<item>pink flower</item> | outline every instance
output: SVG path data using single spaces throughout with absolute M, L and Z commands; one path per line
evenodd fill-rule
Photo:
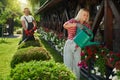
M 63 38 L 63 33 L 59 33 L 61 34 L 58 34 L 58 38 L 61 39 Z
M 85 54 L 86 53 L 82 52 L 81 51 L 80 56 L 85 56 Z
M 80 61 L 82 62 L 78 62 L 78 65 L 81 69 L 83 67 L 87 69 L 88 67 L 85 61 Z
M 112 62 L 114 61 L 114 58 L 109 58 L 109 61 Z
M 78 65 L 81 69 L 83 66 L 83 62 L 78 62 Z

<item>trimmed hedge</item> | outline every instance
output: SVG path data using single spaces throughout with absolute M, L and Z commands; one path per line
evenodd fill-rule
M 19 64 L 13 69 L 11 71 L 11 75 L 10 73 L 12 80 L 76 80 L 75 76 L 64 64 L 56 63 L 52 61 L 31 61 L 31 62 Z
M 16 34 L 22 34 L 22 29 L 18 29 L 17 31 L 16 29 Z
M 38 60 L 36 61 L 43 60 L 49 60 L 51 58 L 49 53 L 47 52 L 49 51 L 47 51 L 41 47 L 29 47 L 27 48 L 19 49 L 14 55 L 11 62 L 11 67 L 14 68 L 16 64 L 24 62 L 28 62 L 32 60 Z
M 30 47 L 30 46 L 37 47 L 41 47 L 39 39 L 34 40 L 36 41 L 27 41 L 23 43 L 20 44 L 18 48 L 18 49 Z

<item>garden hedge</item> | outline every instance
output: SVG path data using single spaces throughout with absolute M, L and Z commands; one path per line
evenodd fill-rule
M 20 44 L 18 48 L 18 49 L 30 47 L 30 46 L 37 47 L 41 47 L 40 40 L 39 39 L 35 39 L 35 41 L 33 40 L 34 41 L 30 40 L 32 41 L 27 41 Z
M 48 51 L 47 52 L 44 48 L 40 47 L 29 47 L 27 48 L 19 49 L 14 55 L 11 62 L 11 67 L 14 68 L 16 64 L 24 62 L 28 62 L 32 60 L 38 60 L 36 61 L 43 60 L 49 60 L 51 57 Z
M 12 80 L 76 80 L 76 78 L 74 74 L 64 65 L 59 63 L 56 63 L 50 60 L 51 61 L 33 61 L 26 63 L 19 64 L 14 68 L 11 70 L 11 75 L 10 73 Z

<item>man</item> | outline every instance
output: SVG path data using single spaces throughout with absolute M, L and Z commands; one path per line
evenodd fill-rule
M 34 20 L 33 16 L 30 15 L 30 11 L 29 8 L 24 8 L 24 14 L 21 18 L 21 22 L 23 29 L 22 41 L 20 43 L 25 40 L 25 41 L 30 40 L 35 40 L 34 35 L 33 35 L 35 30 L 37 29 L 35 20 Z

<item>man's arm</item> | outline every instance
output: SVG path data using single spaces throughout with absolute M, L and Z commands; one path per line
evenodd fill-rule
M 35 20 L 33 20 L 33 26 L 34 24 L 33 30 L 35 31 L 37 28 L 37 24 Z
M 35 20 L 33 20 L 33 23 L 34 27 L 38 25 L 37 24 Z
M 25 24 L 25 21 L 23 19 L 21 22 L 22 26 L 25 31 L 25 34 L 28 35 L 29 35 L 29 30 L 28 32 L 27 28 Z
M 27 28 L 25 24 L 25 21 L 23 20 L 22 19 L 21 23 L 24 30 L 27 30 Z

